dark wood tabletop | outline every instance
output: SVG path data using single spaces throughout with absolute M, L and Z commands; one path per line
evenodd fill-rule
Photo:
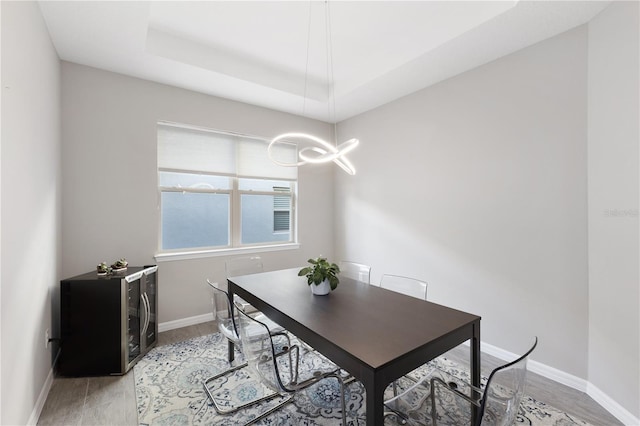
M 384 390 L 389 383 L 459 344 L 471 339 L 471 360 L 472 382 L 479 385 L 480 373 L 480 317 L 464 312 L 342 277 L 336 290 L 325 296 L 316 296 L 311 293 L 305 278 L 296 276 L 299 268 L 228 278 L 229 291 L 239 295 L 280 325 L 306 342 L 363 383 L 366 391 L 367 415 L 367 425 L 382 425 Z

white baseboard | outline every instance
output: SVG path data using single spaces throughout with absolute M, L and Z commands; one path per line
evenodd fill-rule
M 213 313 L 205 314 L 186 318 L 170 321 L 158 324 L 158 332 L 162 332 L 175 329 L 190 326 L 214 320 L 213 319 Z
M 588 382 L 587 391 L 586 393 L 625 425 L 628 426 L 636 426 L 640 425 L 640 418 L 635 417 L 635 416 L 623 407 L 594 385 Z
M 27 423 L 28 426 L 36 426 L 41 414 L 48 395 L 52 386 L 55 374 L 54 373 L 55 366 L 61 351 L 58 351 L 51 368 L 44 383 L 32 412 Z
M 529 360 L 528 367 L 529 370 L 544 377 L 572 388 L 585 393 L 625 425 L 630 426 L 636 426 L 640 425 L 640 420 L 614 400 L 595 386 L 586 380 L 539 362 Z M 489 344 L 481 342 L 481 351 L 508 362 L 516 359 L 519 355 L 510 352 Z
M 528 365 L 528 370 L 567 386 L 585 393 L 587 392 L 588 382 L 583 379 L 542 363 L 535 361 L 529 360 Z M 481 351 L 508 362 L 517 359 L 520 355 L 516 354 L 486 343 L 481 342 Z

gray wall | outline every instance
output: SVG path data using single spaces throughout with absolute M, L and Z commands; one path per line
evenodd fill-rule
M 589 112 L 588 145 L 589 216 L 589 380 L 593 385 L 629 410 L 636 418 L 640 418 L 640 281 L 638 263 L 640 256 L 638 240 L 639 233 L 638 218 L 640 181 L 639 166 L 639 95 L 640 11 L 637 2 L 615 2 L 589 23 Z
M 638 254 L 638 115 L 638 3 L 616 2 L 586 26 L 582 26 L 341 123 L 338 128 L 343 138 L 360 137 L 362 147 L 351 155 L 360 173 L 353 179 L 336 174 L 336 256 L 371 264 L 373 282 L 384 273 L 399 273 L 429 281 L 428 296 L 431 300 L 482 315 L 482 342 L 517 354 L 523 351 L 534 334 L 541 339 L 533 358 L 551 375 L 568 373 L 567 381 L 584 390 L 627 424 L 636 424 L 640 413 Z
M 125 256 L 132 265 L 153 263 L 159 245 L 158 238 L 159 221 L 156 154 L 157 148 L 156 122 L 162 120 L 270 138 L 287 131 L 305 131 L 329 138 L 333 127 L 321 122 L 218 98 L 70 63 L 62 62 L 63 224 L 63 275 L 68 276 L 88 271 L 101 261 L 109 262 Z M 262 254 L 266 270 L 303 265 L 307 258 L 321 254 L 331 256 L 333 244 L 333 218 L 333 165 L 301 167 L 299 174 L 299 233 L 300 249 Z M 204 278 L 225 282 L 224 262 L 228 257 L 222 257 L 172 261 L 159 264 L 159 322 L 165 323 L 210 313 Z
M 2 388 L 0 404 L 2 408 L 0 424 L 27 424 L 35 407 L 44 401 L 46 394 L 40 395 L 51 369 L 52 349 L 45 349 L 45 329 L 57 326 L 52 320 L 51 306 L 58 304 L 55 289 L 60 276 L 61 242 L 60 221 L 61 213 L 60 140 L 60 65 L 37 4 L 33 2 L 1 2 L 2 17 L 2 85 L 1 192 L 2 196 L 1 219 L 1 293 L 1 366 Z
M 583 26 L 545 41 L 341 123 L 339 130 L 345 137 L 361 137 L 361 147 L 352 157 L 360 172 L 354 179 L 336 179 L 336 244 L 338 256 L 372 264 L 372 280 L 377 281 L 384 272 L 416 277 L 428 281 L 428 299 L 482 315 L 482 341 L 514 353 L 523 352 L 536 334 L 541 339 L 533 359 L 585 379 L 587 375 L 587 331 L 588 313 L 586 181 L 586 93 L 587 29 Z

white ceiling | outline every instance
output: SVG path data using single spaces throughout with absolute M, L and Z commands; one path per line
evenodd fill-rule
M 41 1 L 40 6 L 60 59 L 226 98 L 332 122 L 348 118 L 483 64 L 587 22 L 608 5 L 608 1 L 392 1 L 314 2 L 168 1 L 130 2 L 108 1 Z M 330 35 L 332 55 L 327 55 L 326 34 Z M 327 4 L 330 25 L 326 24 Z M 333 66 L 326 61 L 332 57 Z

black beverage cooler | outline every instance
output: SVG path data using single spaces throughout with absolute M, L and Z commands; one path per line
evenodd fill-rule
M 58 374 L 64 376 L 83 376 L 116 375 L 124 374 L 157 343 L 158 326 L 157 315 L 157 265 L 141 267 L 129 267 L 125 270 L 108 275 L 99 275 L 94 271 L 61 281 L 61 350 L 57 368 Z

